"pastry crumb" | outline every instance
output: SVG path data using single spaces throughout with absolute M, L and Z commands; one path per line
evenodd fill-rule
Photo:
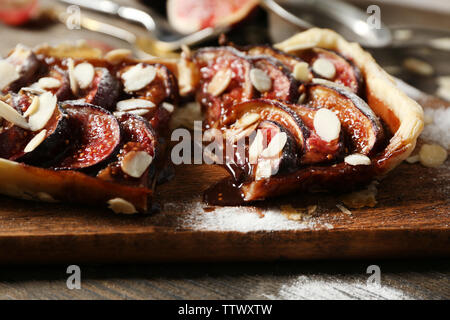
M 377 193 L 377 189 L 376 185 L 379 183 L 377 181 L 373 181 L 366 189 L 353 192 L 344 195 L 340 198 L 343 203 L 348 207 L 357 209 L 365 207 L 374 207 L 377 203 L 376 197 Z
M 421 164 L 426 167 L 438 167 L 442 165 L 445 161 L 446 160 L 448 155 L 447 152 L 444 148 L 437 144 L 424 144 L 421 148 L 419 154 L 419 159 Z

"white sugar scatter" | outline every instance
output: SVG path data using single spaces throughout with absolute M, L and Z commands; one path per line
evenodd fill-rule
M 190 213 L 181 218 L 181 227 L 196 230 L 219 231 L 232 231 L 241 232 L 264 231 L 297 230 L 314 229 L 312 230 L 327 229 L 333 229 L 331 224 L 322 222 L 319 218 L 312 217 L 302 221 L 297 221 L 289 220 L 286 216 L 282 214 L 280 208 L 260 208 L 256 209 L 253 207 L 218 207 L 210 212 L 203 210 L 204 205 L 200 202 L 194 202 L 187 205 L 183 204 L 183 210 Z M 167 203 L 164 208 L 171 210 L 175 210 L 179 204 L 173 203 Z
M 400 290 L 382 284 L 378 286 L 374 284 L 368 284 L 364 282 L 355 280 L 345 281 L 336 280 L 325 276 L 315 275 L 310 276 L 301 276 L 290 282 L 281 286 L 277 294 L 273 295 L 263 295 L 269 299 L 274 299 L 295 300 L 299 299 L 316 300 L 330 299 L 337 300 L 357 299 L 370 300 L 409 300 L 414 298 L 407 295 Z
M 433 122 L 425 126 L 421 136 L 426 139 L 439 144 L 446 149 L 450 149 L 450 108 L 441 107 L 443 108 L 433 109 L 429 108 L 425 109 L 425 116 L 433 119 Z

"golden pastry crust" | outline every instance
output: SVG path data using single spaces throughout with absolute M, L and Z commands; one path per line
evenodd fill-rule
M 410 98 L 397 87 L 391 76 L 380 67 L 369 53 L 363 50 L 359 44 L 347 42 L 344 38 L 332 30 L 314 28 L 298 34 L 274 46 L 279 49 L 293 54 L 297 51 L 314 47 L 319 47 L 334 50 L 348 58 L 359 67 L 365 81 L 367 101 L 372 110 L 387 124 L 394 135 L 385 150 L 385 155 L 390 155 L 382 165 L 378 173 L 382 174 L 394 168 L 410 155 L 415 147 L 416 141 L 424 126 L 423 117 L 423 111 L 420 105 Z

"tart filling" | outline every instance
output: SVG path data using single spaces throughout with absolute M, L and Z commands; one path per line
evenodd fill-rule
M 2 193 L 23 197 L 35 198 L 33 189 L 38 186 L 40 191 L 50 195 L 56 201 L 63 201 L 102 204 L 118 210 L 125 207 L 117 204 L 129 203 L 125 213 L 137 211 L 145 212 L 149 209 L 148 202 L 159 170 L 163 168 L 164 150 L 164 141 L 168 133 L 168 123 L 178 101 L 178 88 L 175 76 L 165 65 L 154 61 L 140 62 L 125 56 L 104 59 L 93 50 L 77 47 L 43 47 L 33 50 L 18 46 L 0 63 L 0 69 L 8 70 L 12 65 L 15 72 L 13 77 L 2 82 L 0 101 L 0 174 L 2 178 L 0 189 Z M 18 179 L 8 179 L 7 168 L 16 171 Z M 29 177 L 23 182 L 22 177 Z
M 240 47 L 227 46 L 202 49 L 195 53 L 191 61 L 196 69 L 191 73 L 199 75 L 194 84 L 197 99 L 206 117 L 206 128 L 217 128 L 222 132 L 226 145 L 230 146 L 233 155 L 224 158 L 224 166 L 230 173 L 230 177 L 205 191 L 205 199 L 208 203 L 226 205 L 264 199 L 294 191 L 341 189 L 351 189 L 368 183 L 376 177 L 389 171 L 409 155 L 423 126 L 421 107 L 397 89 L 392 80 L 374 61 L 372 57 L 356 44 L 349 43 L 331 30 L 311 29 L 272 47 L 268 46 Z M 215 83 L 219 74 L 227 75 L 226 81 L 220 81 L 220 90 L 208 90 L 218 87 Z

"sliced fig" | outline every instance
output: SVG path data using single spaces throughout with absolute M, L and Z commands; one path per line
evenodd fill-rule
M 125 113 L 118 118 L 119 123 L 123 134 L 123 143 L 117 156 L 116 161 L 112 162 L 104 169 L 97 174 L 98 178 L 109 181 L 119 181 L 126 184 L 148 186 L 154 173 L 154 164 L 157 160 L 158 143 L 156 134 L 148 121 L 141 117 L 129 113 Z M 143 172 L 139 177 L 135 176 L 130 176 L 124 166 L 124 161 L 132 155 L 138 152 L 143 152 L 152 158 L 150 163 L 146 162 L 141 165 L 141 172 Z
M 340 84 L 349 88 L 353 92 L 357 94 L 362 94 L 362 87 L 363 83 L 361 73 L 358 67 L 351 62 L 340 55 L 336 52 L 320 48 L 314 48 L 307 50 L 301 52 L 300 57 L 310 64 L 316 77 L 320 78 L 324 78 L 330 81 Z M 320 66 L 315 68 L 315 64 L 319 59 L 331 62 L 335 72 L 331 78 L 323 76 L 320 71 Z
M 47 88 L 41 88 L 50 92 L 57 97 L 58 101 L 64 101 L 73 98 L 73 94 L 70 85 L 69 75 L 68 75 L 67 71 L 62 68 L 58 65 L 53 65 L 50 69 L 49 73 L 44 77 L 43 77 L 38 80 L 38 84 L 43 82 L 42 78 L 47 79 L 45 78 L 55 79 L 59 81 L 59 85 L 52 86 Z
M 104 68 L 96 68 L 92 82 L 87 89 L 82 90 L 81 94 L 84 98 L 85 102 L 91 104 L 99 106 L 111 111 L 114 109 L 115 105 L 120 94 L 120 90 L 121 86 L 120 82 L 110 73 L 108 69 Z
M 251 56 L 258 56 L 263 55 L 270 56 L 276 59 L 288 68 L 292 72 L 294 69 L 296 64 L 300 62 L 304 62 L 300 57 L 294 56 L 283 52 L 279 50 L 268 45 L 261 45 L 257 46 L 253 46 L 244 48 L 243 49 L 246 53 Z
M 15 66 L 19 74 L 19 78 L 9 85 L 4 91 L 8 91 L 10 90 L 16 92 L 22 87 L 29 85 L 35 81 L 39 73 L 42 73 L 46 66 L 42 62 L 38 60 L 36 56 L 31 50 L 19 45 L 9 54 L 9 55 L 6 59 L 7 62 Z
M 269 56 L 256 56 L 250 59 L 255 68 L 262 70 L 265 74 L 269 76 L 271 80 L 271 85 L 270 90 L 260 93 L 262 98 L 269 99 L 276 99 L 288 103 L 292 103 L 297 101 L 299 96 L 298 88 L 300 84 L 293 76 L 291 71 L 281 63 Z
M 256 130 L 257 133 L 249 148 L 249 161 L 253 162 L 253 178 L 257 180 L 264 178 L 268 178 L 274 175 L 287 173 L 296 170 L 300 163 L 300 155 L 298 151 L 298 145 L 290 132 L 274 121 L 262 121 L 258 126 Z M 260 139 L 264 140 L 261 149 L 261 145 L 255 147 L 254 144 L 260 144 Z M 280 135 L 284 136 L 279 140 Z M 257 137 L 261 134 L 261 138 Z M 256 151 L 256 154 L 251 154 Z
M 341 133 L 338 138 L 330 141 L 325 141 L 318 135 L 314 126 L 314 119 L 317 109 L 306 105 L 288 105 L 302 120 L 308 129 L 310 133 L 305 142 L 304 152 L 300 162 L 303 164 L 310 164 L 327 162 L 341 158 L 345 150 L 344 135 Z
M 251 113 L 255 113 L 259 115 L 261 120 L 265 120 L 272 121 L 277 123 L 291 133 L 299 147 L 299 151 L 302 151 L 305 141 L 309 136 L 309 131 L 299 116 L 288 106 L 278 101 L 263 99 L 255 99 L 237 104 L 233 107 L 227 120 L 224 124 L 228 126 L 235 122 L 246 114 Z
M 105 161 L 115 154 L 120 144 L 121 138 L 121 132 L 119 124 L 117 120 L 109 111 L 94 105 L 78 101 L 65 101 L 60 104 L 69 117 L 69 124 L 72 133 L 70 142 L 71 148 L 63 159 L 53 167 L 57 169 L 64 169 L 71 170 L 91 168 Z
M 170 24 L 178 31 L 186 34 L 195 32 L 208 27 L 227 26 L 237 23 L 247 17 L 258 4 L 258 0 L 233 0 L 229 1 L 215 0 L 169 0 L 167 3 L 167 13 Z
M 67 148 L 67 140 L 69 133 L 68 118 L 64 111 L 60 108 L 56 108 L 53 114 L 42 130 L 35 132 L 21 128 L 9 123 L 1 129 L 0 136 L 0 157 L 42 167 L 48 167 L 62 156 Z M 19 113 L 26 112 L 31 104 L 33 96 L 22 94 L 13 94 L 8 101 Z M 34 143 L 33 147 L 29 144 L 38 134 L 42 135 L 40 141 Z M 27 147 L 32 149 L 27 152 Z
M 56 108 L 52 117 L 44 128 L 45 135 L 42 142 L 31 151 L 26 153 L 16 161 L 18 161 L 41 167 L 48 167 L 61 160 L 69 148 L 69 141 L 70 131 L 68 116 L 61 107 Z M 34 133 L 34 137 L 38 134 Z
M 252 68 L 252 64 L 242 53 L 231 47 L 220 47 L 218 48 L 205 48 L 197 51 L 194 57 L 194 61 L 197 65 L 200 71 L 200 80 L 196 98 L 202 106 L 205 114 L 206 125 L 210 127 L 220 127 L 221 122 L 225 122 L 229 112 L 233 105 L 242 101 L 253 99 L 255 91 L 250 79 L 250 72 Z
M 326 108 L 331 110 L 336 114 L 340 121 L 342 126 L 349 136 L 353 144 L 352 151 L 363 154 L 370 154 L 377 150 L 377 144 L 383 140 L 383 128 L 378 118 L 372 110 L 363 99 L 348 90 L 330 82 L 326 84 L 307 84 L 307 95 L 306 102 L 307 106 L 315 109 Z
M 124 85 L 124 90 L 134 97 L 137 97 L 141 99 L 146 99 L 157 105 L 164 101 L 176 102 L 178 98 L 178 88 L 177 81 L 174 75 L 167 67 L 159 63 L 151 64 L 141 63 L 137 65 L 128 65 L 124 67 L 119 71 L 119 75 L 121 78 Z M 137 69 L 134 73 L 132 69 Z M 126 73 L 131 71 L 131 73 Z

